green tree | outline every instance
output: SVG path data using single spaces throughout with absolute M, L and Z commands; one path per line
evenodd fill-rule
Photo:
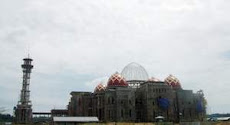
M 6 108 L 4 107 L 0 107 L 0 114 L 3 114 L 6 110 Z

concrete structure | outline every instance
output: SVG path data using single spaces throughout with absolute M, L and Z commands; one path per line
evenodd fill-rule
M 31 65 L 32 59 L 30 58 L 24 58 L 24 64 L 21 65 L 21 66 L 23 70 L 23 77 L 22 88 L 21 92 L 20 99 L 18 102 L 17 107 L 15 107 L 15 122 L 21 124 L 27 124 L 32 122 L 32 105 L 30 99 L 30 89 L 29 91 L 30 77 L 31 70 L 33 67 L 32 63 Z
M 33 117 L 32 115 L 32 120 L 33 124 L 40 124 L 47 123 L 51 122 L 51 113 L 49 112 L 34 112 L 32 113 Z
M 147 72 L 143 67 L 136 63 L 131 63 L 123 69 L 121 75 L 117 72 L 111 76 L 108 80 L 107 85 L 103 85 L 103 83 L 99 83 L 95 88 L 94 92 L 71 92 L 71 98 L 68 107 L 68 116 L 94 116 L 98 117 L 100 121 L 105 122 L 155 122 L 160 118 L 165 121 L 171 122 L 188 121 L 202 121 L 206 113 L 205 101 L 203 92 L 199 90 L 196 94 L 191 90 L 185 90 L 181 87 L 181 83 L 177 78 L 170 74 L 164 81 L 162 81 L 153 77 L 149 78 Z

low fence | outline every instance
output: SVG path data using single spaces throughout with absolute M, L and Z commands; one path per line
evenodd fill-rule
M 179 123 L 165 122 L 149 123 L 117 123 L 113 122 L 107 123 L 83 123 L 78 125 L 230 125 L 230 121 L 226 121 L 224 122 L 181 122 Z
M 166 122 L 152 123 L 123 123 L 115 122 L 112 122 L 108 123 L 83 123 L 78 125 L 175 125 L 171 122 Z
M 226 122 L 222 121 L 218 122 L 219 121 L 215 122 L 180 122 L 180 124 L 178 125 L 230 125 L 230 122 L 228 121 L 224 121 Z

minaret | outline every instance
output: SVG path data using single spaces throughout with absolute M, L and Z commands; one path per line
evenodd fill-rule
M 17 106 L 15 110 L 15 122 L 21 124 L 27 124 L 32 122 L 32 105 L 30 99 L 30 89 L 29 91 L 30 77 L 31 70 L 33 67 L 32 63 L 31 65 L 32 59 L 28 57 L 23 59 L 24 63 L 21 65 L 23 72 L 23 77 L 22 88 L 21 92 L 20 99 L 18 102 Z

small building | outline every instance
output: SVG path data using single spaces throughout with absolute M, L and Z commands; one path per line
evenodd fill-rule
M 76 125 L 80 123 L 87 123 L 92 122 L 96 123 L 94 122 L 99 122 L 98 118 L 96 117 L 53 117 L 52 124 L 55 125 Z
M 68 116 L 68 110 L 64 109 L 52 109 L 51 111 L 51 115 L 52 117 L 57 116 L 62 116 L 60 117 L 67 116 Z

